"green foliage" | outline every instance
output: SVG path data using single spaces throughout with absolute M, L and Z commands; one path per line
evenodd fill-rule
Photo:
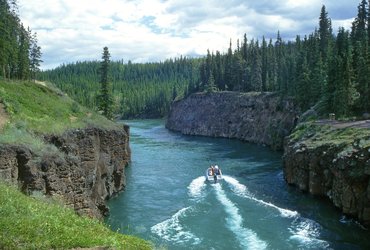
M 132 236 L 128 236 L 113 232 L 102 223 L 94 219 L 79 216 L 71 209 L 58 205 L 58 202 L 40 197 L 35 198 L 24 195 L 15 188 L 0 182 L 0 249 L 69 249 L 73 248 L 104 247 L 111 249 L 152 249 L 150 243 Z
M 290 136 L 290 138 L 296 141 L 304 142 L 308 147 L 316 147 L 322 144 L 345 145 L 349 145 L 358 140 L 364 145 L 361 146 L 367 146 L 370 142 L 370 129 L 359 128 L 343 127 L 345 128 L 336 127 L 329 124 L 327 125 L 318 124 L 314 122 L 306 122 L 298 125 Z
M 30 29 L 25 29 L 18 15 L 18 10 L 17 1 L 13 0 L 0 0 L 0 75 L 0 79 L 29 79 L 32 77 L 34 80 L 35 74 L 39 68 L 41 60 L 41 49 L 37 44 L 36 33 L 32 34 Z
M 28 139 L 35 141 L 33 133 L 61 133 L 68 129 L 85 127 L 91 124 L 106 128 L 114 128 L 116 125 L 99 115 L 79 105 L 67 96 L 55 91 L 49 87 L 39 84 L 30 82 L 0 81 L 0 100 L 5 106 L 6 110 L 10 117 L 10 122 L 3 132 L 0 136 L 0 141 L 9 143 L 16 142 L 23 142 L 27 143 Z
M 109 70 L 110 58 L 110 54 L 108 50 L 108 47 L 104 47 L 101 65 L 99 73 L 100 73 L 100 85 L 101 83 L 100 91 L 98 97 L 98 109 L 103 112 L 102 113 L 103 115 L 109 119 L 113 119 L 113 100 L 111 87 L 110 80 Z
M 146 117 L 162 117 L 166 115 L 173 99 L 174 87 L 176 90 L 176 96 L 179 98 L 184 96 L 187 91 L 192 91 L 198 87 L 195 86 L 199 79 L 198 75 L 199 59 L 189 59 L 181 57 L 174 60 L 171 59 L 164 62 L 156 63 L 135 64 L 130 62 L 126 64 L 121 61 L 111 61 L 109 65 L 112 86 L 113 114 L 120 114 L 123 118 Z M 95 98 L 99 93 L 100 88 L 99 79 L 99 74 L 100 63 L 95 61 L 93 62 L 80 62 L 61 66 L 53 70 L 48 70 L 41 73 L 41 78 L 53 82 L 62 90 L 67 93 L 78 102 L 93 109 L 97 109 L 98 106 Z
M 137 64 L 118 62 L 111 63 L 114 108 L 113 113 L 120 113 L 124 118 L 143 117 L 162 117 L 166 115 L 175 93 L 178 98 L 199 91 L 229 90 L 246 92 L 261 91 L 269 91 L 278 92 L 282 97 L 289 96 L 294 97 L 302 112 L 319 103 L 321 115 L 327 116 L 328 113 L 335 112 L 338 117 L 361 115 L 365 112 L 370 112 L 370 86 L 369 82 L 370 72 L 369 6 L 367 0 L 362 0 L 358 7 L 358 14 L 353 23 L 351 33 L 340 27 L 335 37 L 332 30 L 331 21 L 325 6 L 322 6 L 318 22 L 318 29 L 304 37 L 297 36 L 295 41 L 284 41 L 279 30 L 274 43 L 271 38 L 268 43 L 263 36 L 261 46 L 259 41 L 252 39 L 248 41 L 246 33 L 241 43 L 237 41 L 235 50 L 230 39 L 230 45 L 226 53 L 207 51 L 206 57 L 198 59 L 179 58 L 158 63 Z M 99 66 L 98 62 L 84 62 L 66 65 L 42 73 L 42 78 L 54 82 L 62 89 L 82 104 L 92 108 L 97 108 L 95 97 L 99 90 L 97 73 Z

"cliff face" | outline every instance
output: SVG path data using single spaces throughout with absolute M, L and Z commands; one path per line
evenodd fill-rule
M 293 127 L 297 111 L 292 102 L 287 100 L 283 101 L 276 95 L 267 93 L 258 94 L 230 92 L 218 92 L 214 93 L 200 93 L 192 94 L 187 98 L 173 103 L 166 124 L 166 128 L 186 134 L 191 135 L 198 135 L 231 138 L 236 138 L 245 141 L 269 145 L 276 149 L 281 149 L 283 144 L 283 138 L 288 135 Z
M 108 130 L 93 128 L 69 131 L 60 136 L 50 135 L 44 137 L 45 141 L 53 145 L 48 152 L 36 153 L 23 146 L 12 146 L 0 145 L 0 178 L 20 186 L 23 191 L 28 193 L 39 192 L 43 194 L 56 197 L 69 206 L 75 209 L 78 213 L 100 218 L 109 211 L 104 201 L 125 187 L 125 174 L 124 169 L 130 159 L 129 138 L 129 129 L 126 125 L 125 129 L 119 130 Z
M 302 190 L 315 195 L 324 196 L 328 197 L 333 203 L 337 207 L 344 213 L 359 219 L 365 226 L 370 226 L 370 136 L 363 136 L 360 139 L 350 135 L 345 139 L 346 130 L 325 129 L 327 132 L 322 131 L 313 133 L 309 132 L 305 136 L 297 138 L 298 131 L 291 135 L 287 140 L 285 145 L 284 164 L 284 175 L 287 182 L 297 186 Z M 331 133 L 332 137 L 328 138 Z

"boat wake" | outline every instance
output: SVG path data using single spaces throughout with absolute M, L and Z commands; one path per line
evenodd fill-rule
M 195 200 L 198 201 L 204 198 L 204 190 L 206 186 L 205 179 L 205 177 L 204 176 L 200 176 L 193 180 L 188 187 L 188 195 Z
M 295 218 L 290 228 L 289 227 L 290 236 L 289 240 L 298 242 L 300 248 L 304 248 L 325 249 L 329 247 L 329 243 L 323 240 L 317 239 L 320 237 L 321 227 L 319 224 L 312 220 L 302 217 L 298 212 L 287 209 L 282 208 L 275 205 L 269 202 L 264 201 L 256 198 L 249 192 L 246 186 L 238 182 L 235 178 L 228 176 L 224 176 L 224 180 L 228 183 L 234 193 L 240 197 L 249 199 L 254 201 L 264 206 L 273 208 L 279 211 L 281 216 L 287 218 Z
M 214 189 L 215 197 L 226 213 L 225 221 L 225 225 L 233 234 L 242 249 L 265 249 L 269 247 L 268 243 L 260 238 L 255 231 L 244 226 L 244 219 L 240 212 L 238 205 L 231 200 L 224 189 L 222 183 L 218 183 L 210 185 L 211 189 L 206 188 L 207 186 L 204 175 L 194 179 L 187 188 L 190 200 L 194 204 L 181 209 L 169 218 L 151 227 L 151 232 L 163 239 L 170 242 L 181 245 L 200 245 L 204 239 L 196 235 L 186 223 L 190 217 L 199 216 L 200 210 L 196 209 L 197 206 L 201 206 L 207 203 L 205 199 Z M 303 217 L 296 211 L 283 208 L 257 198 L 248 190 L 248 188 L 233 177 L 224 175 L 223 177 L 229 188 L 226 190 L 230 190 L 239 197 L 251 200 L 263 206 L 277 210 L 282 218 L 292 219 L 291 225 L 287 230 L 287 240 L 299 248 L 318 248 L 322 249 L 329 248 L 329 244 L 325 241 L 319 239 L 322 229 L 320 225 L 314 221 Z
M 201 241 L 201 239 L 197 237 L 192 233 L 184 228 L 181 224 L 180 219 L 187 216 L 187 213 L 191 212 L 192 207 L 187 207 L 182 209 L 177 212 L 170 218 L 166 220 L 151 227 L 151 232 L 157 235 L 161 238 L 167 241 L 172 241 L 176 243 L 185 243 L 194 245 L 198 245 Z
M 320 249 L 325 249 L 330 247 L 329 243 L 323 240 L 318 239 L 322 230 L 321 226 L 319 224 L 312 220 L 305 218 L 297 218 L 292 224 L 292 225 L 289 229 L 292 235 L 290 238 L 291 241 L 297 241 L 299 245 L 298 244 L 299 248 Z
M 243 249 L 266 249 L 267 243 L 259 239 L 256 233 L 250 229 L 243 227 L 243 219 L 239 212 L 239 210 L 235 204 L 229 199 L 227 197 L 224 190 L 222 189 L 220 184 L 215 184 L 214 186 L 216 193 L 216 197 L 224 207 L 228 215 L 226 219 L 226 224 L 230 231 L 234 233 L 240 244 Z
M 286 217 L 290 218 L 295 217 L 300 215 L 297 211 L 293 211 L 288 209 L 281 208 L 271 203 L 255 198 L 248 190 L 246 186 L 238 182 L 239 181 L 234 178 L 229 176 L 224 176 L 224 180 L 229 184 L 231 188 L 234 193 L 241 197 L 250 199 L 254 201 L 265 206 L 273 208 L 279 211 L 282 217 Z
M 201 243 L 201 239 L 189 230 L 191 229 L 185 229 L 185 226 L 182 225 L 182 219 L 188 216 L 192 213 L 194 209 L 193 205 L 179 210 L 170 218 L 151 227 L 151 232 L 157 235 L 164 240 L 173 242 L 178 244 L 182 244 L 184 243 L 188 244 L 197 245 Z M 189 184 L 188 189 L 188 194 L 191 199 L 197 202 L 200 202 L 206 196 L 204 191 L 206 186 L 204 175 L 196 178 Z

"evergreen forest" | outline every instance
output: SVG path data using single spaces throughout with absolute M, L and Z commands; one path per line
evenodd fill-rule
M 37 35 L 28 27 L 24 27 L 19 17 L 17 1 L 15 0 L 0 0 L 0 78 L 6 79 L 35 80 L 39 71 L 40 63 L 42 62 L 41 57 L 41 48 L 37 43 Z
M 370 5 L 368 0 L 361 0 L 357 8 L 357 14 L 349 31 L 343 28 L 333 31 L 331 20 L 324 4 L 319 12 L 318 26 L 313 32 L 303 37 L 297 35 L 295 40 L 285 41 L 278 30 L 276 38 L 248 39 L 246 34 L 234 43 L 230 42 L 228 52 L 208 51 L 204 58 L 190 58 L 182 57 L 154 63 L 124 63 L 123 60 L 110 62 L 109 80 L 112 84 L 113 113 L 124 118 L 143 117 L 162 117 L 166 115 L 173 100 L 198 91 L 225 91 L 258 92 L 262 91 L 277 92 L 283 97 L 293 97 L 303 112 L 313 106 L 325 117 L 329 113 L 335 113 L 337 117 L 360 116 L 370 111 L 370 51 Z M 99 61 L 87 61 L 62 65 L 52 70 L 41 72 L 40 79 L 50 81 L 84 105 L 96 109 L 100 86 L 98 73 L 100 65 Z M 18 67 L 11 66 L 17 62 L 1 62 L 4 77 L 25 77 L 20 69 L 21 56 L 17 56 Z M 18 38 L 18 51 L 22 47 Z

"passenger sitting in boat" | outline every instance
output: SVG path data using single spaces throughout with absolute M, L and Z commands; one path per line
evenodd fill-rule
M 214 171 L 215 175 L 221 175 L 221 169 L 217 166 L 219 165 L 216 165 Z
M 209 176 L 213 176 L 214 174 L 214 169 L 212 165 L 208 168 L 208 174 Z

